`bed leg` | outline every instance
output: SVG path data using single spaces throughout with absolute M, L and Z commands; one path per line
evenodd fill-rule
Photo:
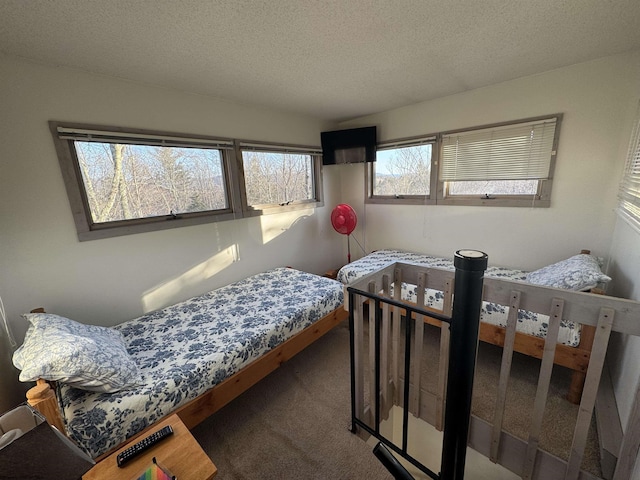
M 568 393 L 566 398 L 570 403 L 575 404 L 580 404 L 585 381 L 586 377 L 586 373 L 579 371 L 573 371 L 572 373 L 571 380 Z
M 60 413 L 57 399 L 52 387 L 45 381 L 39 379 L 36 386 L 27 391 L 26 395 L 27 399 L 27 403 L 43 415 L 47 420 L 49 424 L 54 426 L 62 433 L 66 435 L 66 431 Z

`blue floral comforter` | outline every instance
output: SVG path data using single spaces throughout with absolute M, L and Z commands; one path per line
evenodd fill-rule
M 237 372 L 243 367 L 342 305 L 343 289 L 340 282 L 288 268 L 278 268 L 237 282 L 183 302 L 115 326 L 125 337 L 128 351 L 142 372 L 143 382 L 140 386 L 115 393 L 96 393 L 63 386 L 59 390 L 67 430 L 71 438 L 94 458 L 111 449 L 177 408 L 198 396 Z
M 338 273 L 337 280 L 346 285 L 352 284 L 360 278 L 396 262 L 419 265 L 431 268 L 439 268 L 454 270 L 453 259 L 434 257 L 418 253 L 387 249 L 374 252 L 344 266 Z M 549 317 L 545 315 L 519 309 L 517 331 L 542 338 L 546 337 Z M 492 303 L 483 302 L 480 321 L 506 328 L 509 308 L 505 306 Z M 558 343 L 573 346 L 580 345 L 580 325 L 572 322 L 561 321 Z M 520 281 L 526 281 L 527 272 L 519 270 L 489 266 L 486 271 L 485 276 Z M 431 289 L 427 289 L 425 293 L 425 304 L 430 307 L 442 310 L 444 296 L 442 292 Z M 402 299 L 416 303 L 417 299 L 417 286 L 402 283 Z

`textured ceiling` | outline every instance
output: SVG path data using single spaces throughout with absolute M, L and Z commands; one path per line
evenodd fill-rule
M 245 103 L 338 121 L 424 101 L 629 50 L 640 49 L 640 1 L 636 0 L 432 0 L 273 0 L 269 1 L 249 0 L 217 1 L 189 0 L 0 0 L 0 52 L 33 60 Z

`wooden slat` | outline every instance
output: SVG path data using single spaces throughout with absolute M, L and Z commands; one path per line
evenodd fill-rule
M 598 313 L 600 308 L 610 308 L 617 311 L 612 328 L 613 331 L 640 336 L 640 302 L 597 294 L 564 290 L 501 279 L 485 277 L 484 282 L 483 299 L 507 306 L 511 291 L 517 289 L 523 293 L 521 309 L 545 314 L 549 313 L 548 298 L 553 297 L 564 300 L 568 306 L 563 315 L 563 320 L 566 321 L 596 326 L 598 321 Z
M 389 357 L 390 351 L 389 347 L 390 339 L 390 326 L 391 322 L 390 315 L 390 307 L 388 303 L 384 302 L 382 306 L 381 357 L 381 400 L 384 412 L 387 412 L 391 406 L 389 391 Z M 390 290 L 390 280 L 389 275 L 384 275 L 382 279 L 382 291 L 385 296 L 389 296 Z
M 508 383 L 510 375 L 518 316 L 521 294 L 517 291 L 513 291 L 511 297 L 511 302 L 509 306 L 509 311 L 506 328 L 506 334 L 504 344 L 500 374 L 491 441 L 490 456 L 490 460 L 495 463 L 497 462 L 499 445 L 501 435 L 507 392 Z
M 608 343 L 615 312 L 607 307 L 600 310 L 599 319 L 592 350 L 591 359 L 588 369 L 576 424 L 566 472 L 565 480 L 577 480 L 582 462 L 589 428 L 590 426 L 603 367 L 608 346 Z
M 437 392 L 436 417 L 435 426 L 438 431 L 442 431 L 444 427 L 444 417 L 446 397 L 446 392 L 449 361 L 450 331 L 449 324 L 441 321 L 440 330 L 439 363 Z M 443 307 L 443 314 L 447 316 L 451 317 L 452 313 L 453 299 L 453 288 L 454 280 L 452 279 L 445 283 Z
M 551 377 L 553 362 L 561 318 L 563 313 L 564 303 L 562 299 L 554 298 L 552 302 L 551 313 L 545 343 L 543 356 L 541 364 L 539 377 L 532 418 L 532 422 L 528 440 L 526 456 L 523 467 L 522 478 L 528 480 L 532 478 L 538 446 L 541 428 Z
M 399 386 L 400 378 L 400 348 L 399 348 L 401 324 L 401 308 L 394 306 L 392 309 L 393 314 L 392 325 L 392 348 L 393 352 L 391 361 L 392 365 L 392 381 L 394 388 L 393 396 L 394 404 L 399 405 L 400 403 L 400 394 L 401 390 Z M 401 294 L 402 272 L 400 268 L 395 268 L 393 271 L 394 280 L 393 285 L 393 297 L 396 301 L 401 299 Z
M 574 404 L 578 404 L 580 403 L 586 377 L 586 368 L 584 371 L 578 370 L 574 370 L 572 373 L 567 400 Z M 594 338 L 595 338 L 596 327 L 589 325 L 581 325 L 579 348 L 584 351 L 588 351 L 590 358 L 590 353 L 593 347 Z
M 370 301 L 368 311 L 368 324 L 369 356 L 368 366 L 369 372 L 369 377 L 368 381 L 369 391 L 370 419 L 370 424 L 371 428 L 375 428 L 375 410 L 376 406 L 379 401 L 379 392 L 376 392 L 375 352 L 375 317 L 376 307 L 375 302 Z M 368 293 L 378 293 L 378 289 L 376 283 L 371 281 L 368 286 Z
M 424 315 L 416 315 L 414 332 L 413 365 L 414 369 L 413 374 L 412 388 L 410 396 L 410 411 L 414 416 L 419 417 L 421 377 L 421 361 L 423 352 L 424 338 Z M 424 306 L 425 302 L 426 274 L 423 273 L 418 276 L 417 291 L 417 306 Z M 407 321 L 413 321 L 408 318 Z

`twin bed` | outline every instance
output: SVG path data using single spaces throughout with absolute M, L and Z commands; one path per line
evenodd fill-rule
M 288 268 L 278 268 L 248 278 L 186 301 L 120 324 L 111 329 L 82 325 L 67 319 L 43 313 L 25 315 L 31 324 L 24 343 L 14 357 L 14 362 L 21 371 L 21 380 L 59 381 L 54 399 L 47 384 L 41 382 L 29 395 L 31 404 L 42 411 L 52 423 L 61 423 L 68 436 L 94 458 L 100 457 L 170 413 L 177 413 L 188 428 L 195 426 L 346 318 L 348 314 L 343 308 L 343 287 L 338 281 Z M 94 378 L 107 378 L 98 385 L 78 372 L 61 372 L 80 362 L 90 363 L 91 351 L 76 352 L 89 336 L 96 337 L 97 329 L 122 336 L 126 349 L 138 373 L 120 372 L 120 385 L 99 369 L 105 365 L 85 365 Z M 62 422 L 51 421 L 52 403 L 60 403 Z M 114 368 L 128 366 L 128 358 L 110 362 Z M 45 365 L 58 350 L 60 363 Z M 60 348 L 52 348 L 51 341 L 61 342 Z M 118 339 L 107 338 L 108 343 L 117 343 Z
M 23 381 L 39 381 L 28 394 L 29 401 L 95 459 L 100 458 L 170 413 L 177 413 L 188 428 L 195 426 L 345 319 L 349 314 L 343 307 L 343 287 L 368 274 L 398 261 L 431 267 L 450 268 L 451 260 L 395 250 L 384 250 L 373 253 L 342 268 L 337 281 L 289 268 L 279 268 L 261 273 L 183 302 L 109 328 L 91 326 L 41 312 L 24 316 L 32 323 L 23 343 L 13 358 Z M 564 324 L 555 362 L 573 369 L 584 378 L 590 353 L 585 325 Z M 524 343 L 516 343 L 516 351 L 538 356 L 542 355 L 546 325 L 542 318 L 524 310 L 518 321 Z M 506 306 L 484 304 L 480 339 L 500 345 L 501 319 L 506 319 Z M 524 281 L 530 280 L 530 273 L 491 266 L 486 275 Z M 116 360 L 106 360 L 98 354 L 106 351 L 93 341 L 106 335 L 107 344 L 115 344 Z M 441 308 L 442 292 L 430 291 L 425 296 L 429 307 Z M 403 284 L 403 298 L 415 301 L 416 287 Z M 71 364 L 86 363 L 84 372 L 66 371 Z M 103 371 L 109 366 L 115 369 L 115 380 Z M 599 282 L 609 279 L 600 272 Z M 51 366 L 51 356 L 59 363 Z M 92 356 L 90 348 L 100 350 Z M 49 382 L 57 382 L 51 390 Z
M 486 277 L 525 282 L 539 285 L 578 291 L 598 291 L 611 279 L 600 270 L 600 261 L 584 249 L 581 253 L 533 272 L 494 266 L 489 266 L 485 273 Z M 567 397 L 570 402 L 576 404 L 580 402 L 595 333 L 595 327 L 561 320 L 554 362 L 573 371 Z M 341 268 L 337 274 L 337 280 L 346 285 L 351 285 L 366 276 L 397 262 L 429 268 L 453 270 L 453 260 L 408 251 L 384 249 L 369 254 Z M 524 310 L 519 310 L 514 348 L 516 352 L 541 359 L 549 321 L 548 316 Z M 500 346 L 504 345 L 509 308 L 499 304 L 483 302 L 481 313 L 480 341 Z M 444 292 L 428 288 L 425 294 L 425 306 L 437 310 L 443 309 Z M 418 287 L 402 282 L 401 299 L 416 303 Z M 427 317 L 425 322 L 439 326 L 441 322 Z

